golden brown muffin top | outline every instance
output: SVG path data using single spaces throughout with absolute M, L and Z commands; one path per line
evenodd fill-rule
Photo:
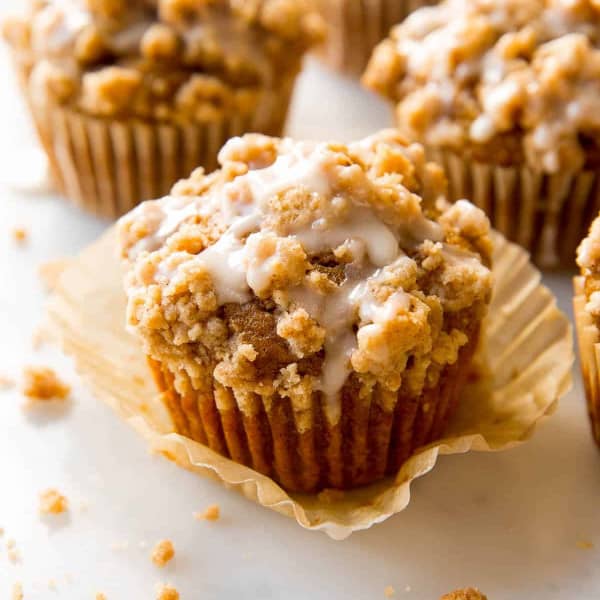
M 487 600 L 487 597 L 476 589 L 472 588 L 465 588 L 467 589 L 458 590 L 442 596 L 440 600 Z
M 206 176 L 201 169 L 174 187 L 171 196 L 143 204 L 119 221 L 122 253 L 130 267 L 127 283 L 129 325 L 141 335 L 148 355 L 168 365 L 175 374 L 183 368 L 199 387 L 206 368 L 223 385 L 242 393 L 274 393 L 310 399 L 311 391 L 321 391 L 332 407 L 351 372 L 359 377 L 363 386 L 380 384 L 386 390 L 417 394 L 437 377 L 444 366 L 454 363 L 486 309 L 491 290 L 489 221 L 482 211 L 464 200 L 450 206 L 444 201 L 445 180 L 439 167 L 425 161 L 423 147 L 408 143 L 391 129 L 353 144 L 298 142 L 255 135 L 231 139 L 220 152 L 221 170 Z
M 600 216 L 593 221 L 589 231 L 588 237 L 583 240 L 578 249 L 577 254 L 577 261 L 584 279 L 584 287 L 587 300 L 586 309 L 590 314 L 594 320 L 596 326 L 600 327 Z
M 378 47 L 364 76 L 365 84 L 397 103 L 397 117 L 403 133 L 426 144 L 462 151 L 473 148 L 490 162 L 525 162 L 535 169 L 550 173 L 566 170 L 580 170 L 598 149 L 600 137 L 600 5 L 597 0 L 446 0 L 438 5 L 416 11 L 392 31 L 391 36 Z
M 277 86 L 284 74 L 296 74 L 305 50 L 322 37 L 323 27 L 320 17 L 310 9 L 310 0 L 113 0 L 30 0 L 28 12 L 22 17 L 10 19 L 4 24 L 4 35 L 14 49 L 24 69 L 31 72 L 30 80 L 38 97 L 74 107 L 88 114 L 105 117 L 137 117 L 154 120 L 190 119 L 210 122 L 225 113 L 250 112 L 255 108 L 258 95 L 266 88 Z

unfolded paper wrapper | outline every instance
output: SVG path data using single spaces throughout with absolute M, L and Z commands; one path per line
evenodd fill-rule
M 494 267 L 495 291 L 477 358 L 478 374 L 466 390 L 459 409 L 442 440 L 424 447 L 405 463 L 396 476 L 354 491 L 306 495 L 288 494 L 269 478 L 219 455 L 205 446 L 173 432 L 173 426 L 153 384 L 138 340 L 125 329 L 125 296 L 122 283 L 122 269 L 117 258 L 115 230 L 111 229 L 98 241 L 69 263 L 58 280 L 48 306 L 48 327 L 65 351 L 73 356 L 79 371 L 96 396 L 109 404 L 149 441 L 152 450 L 163 454 L 185 468 L 217 479 L 252 500 L 295 519 L 304 528 L 323 531 L 335 539 L 343 539 L 355 531 L 365 529 L 403 510 L 410 503 L 410 482 L 432 470 L 440 454 L 464 453 L 470 450 L 496 451 L 512 447 L 528 439 L 539 421 L 553 413 L 559 399 L 570 388 L 573 348 L 571 328 L 565 316 L 557 309 L 554 297 L 540 282 L 540 275 L 531 264 L 525 251 L 495 233 Z

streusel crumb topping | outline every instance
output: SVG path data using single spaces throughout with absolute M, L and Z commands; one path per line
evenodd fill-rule
M 178 391 L 185 395 L 190 379 L 195 390 L 201 390 L 215 378 L 219 385 L 233 390 L 240 404 L 256 393 L 267 400 L 275 394 L 289 397 L 296 407 L 309 400 L 313 392 L 321 392 L 333 420 L 339 414 L 341 389 L 351 376 L 366 390 L 377 384 L 388 390 L 416 394 L 436 381 L 443 367 L 454 363 L 486 309 L 491 289 L 489 223 L 483 212 L 464 200 L 450 206 L 444 201 L 445 179 L 439 167 L 425 161 L 423 147 L 408 143 L 391 129 L 353 144 L 299 142 L 254 135 L 231 139 L 220 152 L 221 169 L 207 176 L 201 169 L 174 187 L 171 196 L 144 204 L 119 221 L 122 255 L 128 262 L 128 325 L 142 337 L 147 354 L 172 371 Z
M 27 15 L 10 19 L 4 25 L 4 34 L 30 77 L 37 101 L 48 99 L 62 105 L 69 105 L 94 116 L 118 118 L 133 116 L 149 120 L 213 120 L 227 114 L 253 111 L 263 89 L 276 85 L 281 74 L 297 71 L 304 51 L 324 35 L 322 19 L 311 9 L 310 0 L 203 0 L 132 0 L 127 2 L 111 0 L 30 0 Z
M 42 367 L 33 366 L 24 368 L 23 394 L 31 401 L 64 400 L 70 394 L 71 388 L 59 378 L 55 371 L 47 367 Z
M 156 545 L 153 550 L 151 557 L 154 564 L 159 567 L 164 567 L 173 559 L 175 555 L 175 551 L 174 546 L 171 540 L 160 540 Z
M 180 595 L 176 588 L 166 584 L 159 584 L 156 589 L 156 600 L 179 600 Z
M 593 221 L 587 238 L 584 239 L 578 248 L 577 261 L 584 279 L 584 289 L 587 300 L 586 309 L 594 320 L 596 326 L 600 328 L 600 216 Z
M 487 600 L 487 597 L 478 590 L 473 588 L 466 588 L 468 589 L 458 590 L 453 592 L 442 596 L 440 600 Z
M 410 137 L 438 147 L 471 151 L 484 160 L 510 164 L 527 163 L 537 170 L 553 173 L 563 170 L 577 170 L 596 157 L 600 142 L 600 5 L 596 0 L 446 0 L 438 5 L 418 10 L 392 31 L 391 37 L 377 48 L 364 77 L 366 85 L 397 102 L 397 116 L 400 127 Z
M 44 491 L 40 495 L 40 503 L 39 510 L 41 514 L 48 515 L 56 515 L 64 513 L 68 510 L 68 499 L 56 489 L 49 489 Z

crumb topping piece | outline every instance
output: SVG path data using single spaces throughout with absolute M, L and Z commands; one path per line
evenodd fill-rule
M 466 588 L 468 589 L 458 590 L 442 596 L 440 600 L 487 600 L 487 597 L 478 590 L 473 588 Z
M 592 317 L 597 327 L 600 327 L 600 215 L 593 222 L 590 228 L 588 236 L 581 243 L 578 249 L 577 256 L 577 262 L 584 280 L 584 289 L 587 299 L 586 310 Z
M 57 104 L 72 106 L 88 114 L 101 117 L 138 117 L 151 120 L 175 120 L 183 118 L 201 122 L 221 118 L 224 114 L 252 112 L 264 88 L 276 85 L 282 72 L 296 74 L 303 52 L 323 37 L 323 24 L 317 13 L 311 9 L 311 0 L 213 0 L 209 1 L 169 0 L 132 0 L 124 3 L 111 0 L 31 0 L 25 16 L 8 20 L 4 26 L 4 35 L 31 76 L 30 82 L 39 98 L 48 98 Z
M 212 505 L 208 507 L 202 512 L 197 512 L 193 514 L 194 518 L 197 520 L 202 520 L 215 521 L 219 520 L 220 516 L 220 507 L 217 505 Z
M 43 367 L 33 367 L 31 366 L 24 369 L 24 373 L 23 394 L 29 399 L 33 401 L 62 400 L 66 399 L 71 391 L 70 386 L 63 382 L 51 368 Z
M 179 600 L 180 596 L 179 592 L 173 587 L 167 584 L 159 584 L 156 589 L 156 600 Z
M 56 515 L 64 513 L 68 510 L 68 499 L 56 489 L 49 489 L 44 491 L 40 495 L 40 503 L 39 510 L 42 515 Z
M 26 228 L 22 226 L 17 226 L 12 229 L 12 236 L 15 242 L 19 244 L 24 244 L 27 240 L 28 236 L 28 232 Z
M 106 594 L 99 592 L 95 594 L 95 600 L 107 600 Z
M 397 116 L 400 127 L 407 135 L 437 147 L 471 149 L 475 155 L 484 154 L 483 159 L 517 164 L 525 161 L 536 169 L 550 173 L 581 169 L 586 163 L 588 150 L 599 148 L 600 80 L 600 6 L 596 0 L 446 0 L 438 5 L 418 10 L 392 30 L 391 36 L 376 49 L 364 77 L 365 84 L 397 103 Z
M 157 543 L 153 550 L 151 558 L 153 563 L 160 568 L 164 567 L 173 559 L 175 555 L 175 551 L 174 546 L 171 540 L 162 540 Z
M 395 590 L 392 585 L 388 585 L 384 590 L 384 596 L 387 598 L 392 598 L 395 594 Z
M 197 390 L 214 378 L 222 387 L 231 388 L 240 402 L 256 393 L 267 399 L 276 392 L 299 402 L 317 392 L 324 398 L 329 418 L 337 420 L 341 407 L 340 392 L 351 376 L 367 389 L 375 385 L 414 394 L 435 382 L 444 366 L 454 363 L 486 309 L 491 291 L 489 222 L 481 211 L 464 200 L 450 206 L 444 200 L 445 180 L 440 167 L 425 161 L 423 147 L 408 143 L 391 129 L 353 144 L 299 142 L 254 135 L 231 139 L 220 152 L 221 170 L 206 176 L 201 169 L 175 186 L 170 197 L 142 204 L 119 223 L 122 253 L 127 265 L 128 325 L 142 337 L 148 355 L 170 368 L 179 392 L 186 394 L 189 379 Z

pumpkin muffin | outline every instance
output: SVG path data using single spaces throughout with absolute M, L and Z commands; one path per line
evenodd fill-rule
M 487 212 L 494 227 L 531 251 L 535 260 L 543 266 L 572 265 L 577 246 L 600 207 L 600 196 L 597 192 L 600 161 L 600 5 L 594 0 L 447 0 L 436 6 L 415 12 L 377 48 L 362 81 L 396 104 L 395 116 L 402 133 L 428 147 L 429 156 L 445 166 L 450 182 L 451 199 L 467 197 Z
M 173 183 L 199 165 L 213 170 L 219 149 L 228 138 L 250 131 L 279 135 L 283 128 L 293 88 L 305 50 L 322 37 L 323 25 L 318 14 L 308 9 L 310 0 L 259 0 L 248 2 L 229 0 L 133 0 L 126 2 L 111 0 L 32 0 L 24 17 L 9 19 L 4 25 L 4 34 L 12 49 L 19 77 L 49 159 L 58 189 L 72 200 L 99 215 L 114 216 L 125 213 L 141 200 L 167 194 Z
M 437 0 L 315 0 L 328 26 L 328 32 L 326 41 L 320 50 L 321 57 L 328 65 L 348 75 L 358 77 L 364 70 L 375 46 L 388 35 L 391 28 L 402 21 L 405 17 L 418 8 L 432 4 Z
M 391 129 L 354 144 L 296 142 L 254 134 L 230 140 L 219 154 L 221 169 L 207 176 L 201 169 L 175 186 L 169 197 L 142 204 L 119 223 L 121 251 L 127 265 L 128 326 L 138 335 L 177 431 L 269 476 L 290 491 L 314 492 L 326 488 L 349 489 L 395 474 L 414 450 L 441 437 L 459 400 L 491 294 L 489 221 L 482 211 L 465 201 L 450 205 L 444 201 L 445 179 L 439 167 L 426 162 L 422 146 L 410 145 Z
M 588 237 L 583 240 L 578 250 L 577 262 L 581 270 L 581 275 L 575 279 L 575 297 L 574 304 L 576 327 L 580 351 L 580 359 L 588 404 L 588 409 L 592 425 L 592 432 L 595 440 L 600 446 L 600 303 L 600 216 L 591 225 Z

